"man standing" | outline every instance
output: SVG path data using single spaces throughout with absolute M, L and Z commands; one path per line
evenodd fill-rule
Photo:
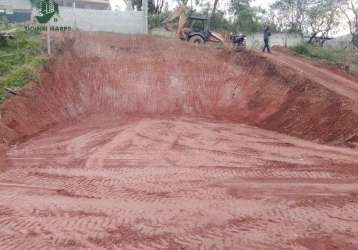
M 265 43 L 263 50 L 264 53 L 267 47 L 268 54 L 269 53 L 271 53 L 269 42 L 270 36 L 271 38 L 271 33 L 269 27 L 267 26 L 264 31 L 264 45 Z

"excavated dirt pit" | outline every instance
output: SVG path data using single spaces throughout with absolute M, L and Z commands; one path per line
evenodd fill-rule
M 232 53 L 154 37 L 88 33 L 84 34 L 73 34 L 58 46 L 59 54 L 49 63 L 40 85 L 31 84 L 2 106 L 0 125 L 0 154 L 8 156 L 0 159 L 0 248 L 7 249 L 238 249 L 353 249 L 358 245 L 358 151 L 351 142 L 358 133 L 357 100 L 339 94 L 313 81 L 311 77 L 288 66 L 281 65 L 255 52 Z

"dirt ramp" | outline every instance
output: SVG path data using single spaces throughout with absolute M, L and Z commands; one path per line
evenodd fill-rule
M 5 103 L 2 112 L 2 121 L 8 130 L 15 134 L 17 138 L 25 138 L 42 131 L 56 124 L 62 124 L 75 121 L 83 115 L 94 114 L 104 114 L 112 117 L 124 114 L 157 115 L 197 116 L 250 124 L 307 139 L 325 142 L 336 142 L 343 141 L 356 133 L 357 115 L 352 111 L 354 103 L 316 84 L 303 75 L 283 66 L 268 60 L 253 52 L 233 53 L 229 54 L 210 48 L 193 46 L 189 44 L 171 40 L 146 36 L 125 36 L 110 34 L 80 33 L 74 35 L 72 40 L 64 44 L 62 52 L 53 59 L 44 73 L 42 83 L 35 87 L 24 90 L 21 94 Z
M 306 72 L 300 72 L 284 65 L 271 60 L 261 54 L 250 51 L 243 51 L 242 53 L 228 56 L 232 62 L 244 68 L 249 74 L 251 83 L 258 83 L 250 85 L 253 93 L 248 106 L 261 108 L 264 99 L 277 98 L 285 97 L 275 112 L 266 119 L 256 122 L 257 126 L 302 138 L 322 142 L 331 142 L 339 144 L 348 140 L 358 134 L 358 129 L 356 125 L 358 122 L 358 109 L 357 100 L 352 100 L 336 93 L 318 84 L 310 78 Z M 284 95 L 282 89 L 289 90 Z

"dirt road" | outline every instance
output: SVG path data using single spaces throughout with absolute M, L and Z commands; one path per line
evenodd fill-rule
M 341 95 L 304 76 L 292 68 L 253 52 L 233 54 L 170 40 L 145 36 L 124 36 L 111 34 L 78 33 L 69 44 L 62 47 L 64 52 L 51 61 L 43 75 L 43 84 L 21 91 L 1 107 L 0 142 L 8 142 L 11 148 L 1 147 L 0 151 L 7 153 L 7 162 L 0 152 L 0 229 L 0 249 L 267 249 L 356 249 L 358 243 L 358 153 L 356 148 L 345 147 L 347 138 L 353 138 L 358 132 L 358 115 L 352 111 L 357 102 L 346 88 L 335 87 L 345 95 Z
M 355 101 L 358 101 L 358 78 L 349 77 L 345 77 L 322 67 L 319 67 L 315 65 L 307 59 L 292 55 L 279 50 L 274 50 L 272 54 L 266 54 L 267 57 L 274 60 L 278 63 L 284 64 L 295 69 L 299 71 L 306 76 L 318 83 L 339 94 L 347 97 Z

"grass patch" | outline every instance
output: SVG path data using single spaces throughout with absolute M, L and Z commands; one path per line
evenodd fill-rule
M 345 51 L 341 49 L 330 49 L 314 46 L 307 44 L 303 44 L 290 48 L 296 53 L 310 58 L 317 59 L 325 63 L 333 65 L 336 65 L 341 63 L 344 57 L 345 53 Z
M 170 13 L 160 13 L 162 14 L 149 15 L 148 18 L 148 23 L 149 29 L 157 28 L 161 27 L 159 28 L 163 27 L 162 23 L 166 18 L 169 14 Z
M 18 89 L 31 80 L 35 81 L 39 81 L 40 76 L 39 75 L 43 65 L 47 64 L 47 58 L 43 51 L 41 40 L 38 33 L 24 31 L 22 26 L 0 22 L 0 30 L 5 30 L 16 29 L 16 39 L 12 40 L 7 40 L 7 42 L 0 44 L 0 103 L 4 101 L 6 93 L 4 88 Z

